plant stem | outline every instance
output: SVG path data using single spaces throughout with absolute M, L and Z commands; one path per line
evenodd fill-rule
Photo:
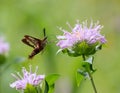
M 92 82 L 92 86 L 93 88 L 95 93 L 97 93 L 97 90 L 92 76 L 89 70 L 87 70 L 88 74 L 90 78 L 91 84 Z M 85 55 L 82 55 L 84 62 L 86 60 Z
M 85 55 L 82 55 L 84 62 L 86 60 Z
M 97 93 L 97 90 L 92 76 L 90 72 L 88 70 L 88 72 L 90 79 L 91 82 L 95 93 Z

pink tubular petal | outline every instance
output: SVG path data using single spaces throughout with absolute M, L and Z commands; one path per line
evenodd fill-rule
M 98 42 L 102 44 L 107 42 L 106 41 L 105 37 L 100 34 L 100 30 L 104 27 L 100 25 L 99 26 L 99 21 L 97 21 L 94 25 L 92 20 L 89 27 L 87 25 L 87 20 L 85 21 L 81 24 L 80 24 L 78 20 L 76 25 L 75 23 L 75 27 L 73 29 L 70 25 L 69 28 L 70 26 L 70 30 L 72 28 L 72 32 L 68 32 L 68 31 L 62 29 L 63 33 L 63 34 L 64 35 L 60 36 L 61 35 L 57 36 L 58 41 L 59 40 L 57 44 L 56 45 L 60 47 L 60 49 L 68 48 L 72 48 L 77 42 L 82 43 L 80 42 L 84 41 L 89 44 L 93 44 L 97 42 Z
M 38 69 L 38 67 L 36 67 L 36 69 L 34 73 L 32 73 L 31 69 L 31 65 L 30 68 L 30 72 L 28 72 L 23 66 L 22 70 L 23 74 L 23 79 L 20 74 L 18 72 L 18 76 L 20 76 L 21 78 L 16 77 L 16 75 L 12 74 L 13 76 L 14 77 L 18 80 L 16 81 L 11 84 L 10 83 L 10 87 L 15 88 L 18 90 L 22 90 L 25 89 L 27 84 L 30 84 L 35 86 L 39 85 L 42 80 L 44 79 L 45 75 L 36 75 L 36 73 Z

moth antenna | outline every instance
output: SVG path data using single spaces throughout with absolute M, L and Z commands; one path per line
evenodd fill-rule
M 45 28 L 43 29 L 44 37 L 46 37 L 46 35 Z

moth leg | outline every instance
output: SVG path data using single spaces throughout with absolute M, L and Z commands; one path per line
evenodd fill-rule
M 36 48 L 28 42 L 26 38 L 25 38 L 21 40 L 23 41 L 22 42 L 34 48 Z

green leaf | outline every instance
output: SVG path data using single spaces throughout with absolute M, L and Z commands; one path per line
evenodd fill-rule
M 49 86 L 46 80 L 45 81 L 45 88 L 44 93 L 48 93 L 49 89 Z
M 79 55 L 75 53 L 75 52 L 71 50 L 66 48 L 67 49 L 63 49 L 62 52 L 65 53 L 66 53 L 70 56 L 75 57 L 79 56 Z
M 68 49 L 66 48 L 62 50 L 63 53 L 67 53 Z
M 84 65 L 88 71 L 89 69 L 90 73 L 91 71 L 94 72 L 97 70 L 95 69 L 93 69 L 93 64 L 94 58 L 95 57 L 91 56 L 84 61 Z
M 77 71 L 76 76 L 76 80 L 78 88 L 79 86 L 81 83 L 81 82 L 84 78 L 84 76 Z
M 94 58 L 95 57 L 91 56 L 89 57 L 84 61 L 89 63 L 92 64 L 93 64 Z
M 31 84 L 27 84 L 26 89 L 24 89 L 24 93 L 37 93 L 37 89 L 32 85 Z
M 44 93 L 53 93 L 55 84 L 55 82 L 59 77 L 61 75 L 57 74 L 52 74 L 47 76 L 46 75 L 45 82 L 45 88 L 46 86 L 45 91 L 48 91 Z
M 52 74 L 47 76 L 46 77 L 45 79 L 48 83 L 48 85 L 53 85 L 55 82 L 60 76 L 59 74 Z
M 96 51 L 99 50 L 103 49 L 102 48 L 102 44 L 100 44 L 96 46 Z
M 84 78 L 89 77 L 88 74 L 87 70 L 85 69 L 78 69 L 78 71 L 77 72 L 84 77 Z
M 49 92 L 47 93 L 54 93 L 54 89 L 55 85 L 54 83 L 53 85 L 49 86 Z

